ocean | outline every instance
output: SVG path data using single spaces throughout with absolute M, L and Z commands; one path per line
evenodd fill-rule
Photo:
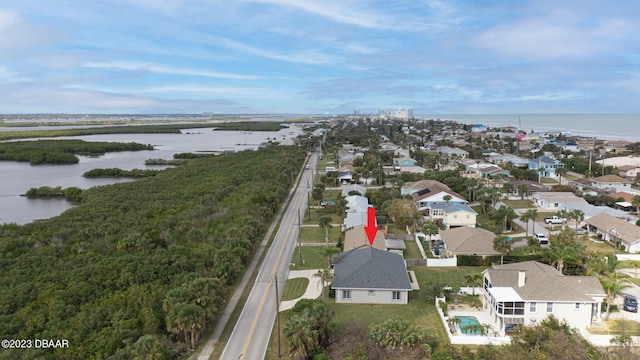
M 473 124 L 482 124 L 486 126 L 515 126 L 526 132 L 544 132 L 557 133 L 568 131 L 575 135 L 607 139 L 627 140 L 634 142 L 640 142 L 640 114 L 528 114 L 520 115 L 498 114 L 494 115 L 458 114 L 420 114 L 415 117 L 426 119 L 454 120 L 460 123 Z

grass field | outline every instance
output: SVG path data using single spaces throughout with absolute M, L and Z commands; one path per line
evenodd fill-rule
M 404 252 L 404 257 L 407 259 L 420 259 L 422 258 L 422 254 L 421 254 L 418 246 L 415 241 L 405 241 L 406 249 Z
M 309 283 L 309 278 L 293 278 L 286 281 L 282 296 L 280 300 L 283 301 L 292 300 L 297 298 L 303 295 L 307 288 Z
M 343 222 L 342 214 L 339 214 L 335 211 L 331 212 L 323 208 L 311 208 L 310 215 L 309 217 L 309 209 L 306 210 L 303 216 L 302 223 L 305 224 L 318 225 L 320 218 L 327 216 L 331 217 L 331 224 L 339 224 Z
M 323 254 L 326 248 L 323 246 L 302 246 L 302 257 L 304 264 L 300 265 L 299 250 L 297 246 L 292 257 L 291 262 L 296 264 L 295 267 L 291 267 L 292 270 L 300 270 L 319 269 L 327 267 L 327 258 Z
M 303 243 L 306 242 L 325 242 L 325 229 L 320 227 L 303 227 L 300 229 L 300 233 L 299 237 Z M 333 226 L 328 230 L 329 236 L 329 242 L 337 242 L 342 235 L 341 230 L 338 226 Z
M 529 200 L 502 200 L 502 202 L 506 205 L 511 207 L 514 209 L 525 209 L 533 207 L 533 202 Z

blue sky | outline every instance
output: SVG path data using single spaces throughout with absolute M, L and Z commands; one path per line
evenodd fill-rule
M 317 113 L 374 112 L 378 109 L 413 108 L 417 114 L 640 112 L 640 2 L 624 0 L 597 1 L 585 0 L 539 1 L 487 0 L 449 1 L 423 0 L 362 1 L 354 0 L 58 0 L 4 0 L 0 5 L 0 113 Z

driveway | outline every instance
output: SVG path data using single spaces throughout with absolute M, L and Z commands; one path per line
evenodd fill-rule
M 617 296 L 614 302 L 618 307 L 619 311 L 614 313 L 610 313 L 610 319 L 620 319 L 631 320 L 635 321 L 640 322 L 640 312 L 636 313 L 625 311 L 623 309 L 624 295 L 632 295 L 639 299 L 640 299 L 640 287 L 632 282 L 630 287 L 622 291 L 622 296 Z M 620 272 L 627 274 L 632 277 L 635 277 L 635 273 L 633 269 L 622 269 Z

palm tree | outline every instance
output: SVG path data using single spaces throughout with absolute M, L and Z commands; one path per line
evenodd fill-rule
M 522 200 L 525 200 L 524 199 L 527 194 L 528 190 L 528 186 L 525 184 L 519 184 L 517 188 L 518 193 L 521 197 Z
M 507 230 L 507 225 L 514 219 L 518 218 L 518 216 L 514 209 L 510 207 L 505 205 L 501 205 L 500 208 L 491 214 L 491 217 L 497 220 L 501 220 L 503 223 L 503 232 Z
M 319 278 L 322 287 L 321 292 L 322 300 L 324 303 L 325 297 L 325 289 L 326 283 L 330 282 L 331 278 L 331 277 L 330 273 L 328 269 L 323 269 L 325 270 L 319 270 L 312 276 Z
M 327 261 L 327 268 L 330 269 L 331 267 L 331 258 L 336 254 L 340 253 L 340 249 L 336 247 L 330 247 L 326 246 L 322 251 L 322 255 L 326 257 Z M 322 263 L 322 259 L 318 259 L 318 264 Z
M 429 236 L 429 249 L 431 249 L 431 244 L 432 236 L 438 234 L 440 228 L 435 222 L 431 221 L 430 221 L 423 225 L 422 229 L 423 233 Z
M 539 248 L 540 248 L 540 244 L 538 240 L 534 237 L 530 237 L 527 241 L 527 245 L 531 250 L 533 255 L 534 253 L 535 255 L 535 250 Z
M 498 235 L 494 238 L 493 242 L 493 246 L 494 250 L 500 252 L 501 258 L 501 265 L 503 264 L 503 260 L 504 256 L 508 254 L 511 250 L 511 244 L 504 235 Z
M 449 202 L 452 198 L 452 196 L 447 194 L 448 195 L 444 195 L 443 198 L 443 199 L 446 203 L 450 203 Z
M 610 307 L 611 303 L 615 300 L 616 296 L 621 294 L 623 290 L 629 288 L 630 286 L 629 282 L 625 280 L 613 279 L 606 279 L 602 278 L 601 282 L 606 293 L 605 299 L 607 300 L 606 315 L 605 320 L 609 320 L 610 311 Z
M 298 314 L 292 314 L 287 322 L 285 323 L 283 331 L 286 341 L 291 347 L 291 352 L 294 358 L 302 358 L 306 359 L 317 344 L 318 332 L 314 327 L 313 321 L 310 317 L 303 313 Z
M 325 241 L 327 247 L 328 245 L 328 231 L 332 226 L 331 224 L 332 218 L 328 216 L 324 216 L 319 219 L 319 225 L 320 227 L 325 229 Z
M 566 219 L 570 216 L 570 211 L 565 209 L 562 209 L 557 212 L 557 216 L 563 219 L 562 224 L 562 230 L 566 229 L 565 228 Z
M 538 216 L 538 212 L 537 209 L 529 209 L 521 216 L 525 216 L 529 219 L 532 220 L 532 233 L 535 233 L 535 228 L 536 220 Z
M 524 221 L 526 231 L 525 232 L 525 237 L 529 237 L 528 232 L 529 220 L 531 220 L 531 215 L 528 211 L 520 215 L 520 219 L 523 223 Z
M 556 174 L 559 178 L 559 185 L 562 185 L 562 176 L 566 175 L 567 171 L 567 169 L 563 167 L 558 167 L 560 168 L 556 168 L 555 171 Z
M 475 296 L 475 288 L 476 286 L 480 286 L 480 280 L 483 278 L 481 274 L 475 273 L 477 274 L 466 275 L 464 281 L 465 284 L 471 286 L 472 288 L 472 295 Z
M 512 183 L 507 182 L 503 184 L 502 189 L 503 193 L 505 194 L 507 199 L 509 198 L 509 195 L 513 193 L 514 187 Z
M 568 216 L 570 220 L 571 219 L 575 220 L 575 224 L 576 236 L 577 239 L 577 232 L 579 225 L 584 219 L 584 212 L 578 209 L 573 209 L 569 212 Z
M 548 253 L 552 258 L 557 270 L 562 274 L 566 261 L 574 261 L 578 259 L 580 253 L 576 247 L 576 246 L 567 245 L 563 246 L 556 246 L 552 245 L 549 249 Z

